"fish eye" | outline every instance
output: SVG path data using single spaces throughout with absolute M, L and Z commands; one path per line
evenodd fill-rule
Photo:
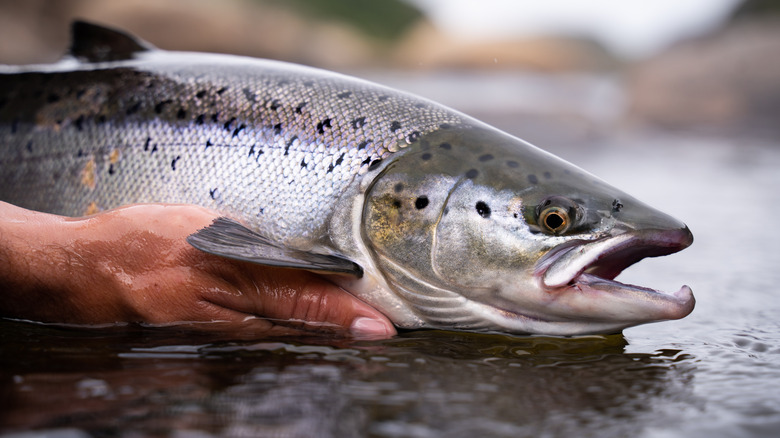
M 557 235 L 563 234 L 570 229 L 577 219 L 579 207 L 575 202 L 567 198 L 556 196 L 545 199 L 537 208 L 538 215 L 537 220 L 537 224 L 546 232 Z
M 560 234 L 564 232 L 569 228 L 570 220 L 568 213 L 560 207 L 551 207 L 543 210 L 540 215 L 540 223 L 545 230 L 556 234 Z

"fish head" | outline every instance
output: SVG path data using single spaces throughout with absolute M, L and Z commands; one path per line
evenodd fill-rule
M 424 137 L 384 167 L 368 189 L 364 206 L 362 236 L 375 262 L 394 292 L 430 327 L 558 335 L 613 333 L 637 324 L 685 317 L 693 309 L 694 299 L 687 285 L 673 294 L 618 282 L 613 279 L 625 268 L 646 257 L 663 256 L 690 246 L 694 237 L 683 223 L 641 202 L 580 169 L 525 142 L 494 129 L 471 126 L 438 131 Z

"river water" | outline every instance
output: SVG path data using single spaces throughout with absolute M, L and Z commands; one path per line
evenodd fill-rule
M 558 436 L 603 437 L 772 437 L 780 435 L 780 235 L 774 226 L 780 214 L 780 144 L 770 136 L 735 136 L 662 131 L 614 126 L 616 114 L 599 108 L 598 101 L 612 108 L 622 102 L 610 83 L 588 82 L 569 89 L 548 85 L 548 105 L 560 118 L 508 112 L 505 107 L 479 106 L 482 95 L 449 103 L 526 138 L 687 223 L 696 237 L 693 246 L 678 254 L 640 262 L 621 275 L 619 280 L 670 290 L 690 284 L 698 301 L 695 311 L 686 319 L 631 328 L 620 335 L 573 338 L 522 337 L 437 331 L 407 332 L 387 341 L 350 341 L 315 337 L 241 341 L 134 327 L 83 330 L 0 320 L 0 436 L 111 437 L 161 436 L 388 437 Z M 567 95 L 581 91 L 578 106 L 567 105 Z M 403 87 L 410 79 L 401 77 L 395 80 Z M 567 129 L 555 129 L 557 119 Z M 430 87 L 419 81 L 423 94 Z

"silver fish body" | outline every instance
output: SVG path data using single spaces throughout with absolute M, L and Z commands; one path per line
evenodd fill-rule
M 683 317 L 692 311 L 694 300 L 687 286 L 674 295 L 613 281 L 621 270 L 644 257 L 668 254 L 689 246 L 693 239 L 685 225 L 647 206 L 568 163 L 515 138 L 433 102 L 350 77 L 286 63 L 224 55 L 166 52 L 112 30 L 77 22 L 74 28 L 73 58 L 48 67 L 0 69 L 0 200 L 32 209 L 77 217 L 127 204 L 145 202 L 190 203 L 211 208 L 242 223 L 222 222 L 222 233 L 195 235 L 191 242 L 201 249 L 229 257 L 328 273 L 347 290 L 386 313 L 400 328 L 428 327 L 525 333 L 568 334 L 613 332 L 638 323 Z M 349 262 L 336 269 L 324 259 Z M 231 240 L 237 230 L 244 240 Z

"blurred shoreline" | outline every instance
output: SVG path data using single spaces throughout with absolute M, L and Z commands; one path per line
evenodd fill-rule
M 714 135 L 776 137 L 780 132 L 780 57 L 780 15 L 764 12 L 746 15 L 741 8 L 737 18 L 711 33 L 683 41 L 648 59 L 629 61 L 617 58 L 591 39 L 566 37 L 519 38 L 494 41 L 470 41 L 454 38 L 435 28 L 431 21 L 408 4 L 394 3 L 385 7 L 398 10 L 395 27 L 379 37 L 348 21 L 290 6 L 322 3 L 315 0 L 287 2 L 268 0 L 186 0 L 105 2 L 98 0 L 18 1 L 0 0 L 0 63 L 43 63 L 57 61 L 68 44 L 69 22 L 76 17 L 124 29 L 164 49 L 230 53 L 290 61 L 344 72 L 427 97 L 473 116 L 494 121 L 498 127 L 516 135 L 564 141 L 596 138 L 619 129 L 652 128 Z

